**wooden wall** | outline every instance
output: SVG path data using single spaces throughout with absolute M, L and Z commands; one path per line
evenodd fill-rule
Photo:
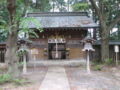
M 84 59 L 85 57 L 85 52 L 82 51 L 82 48 L 70 48 L 69 60 L 70 59 Z
M 5 44 L 1 44 L 0 47 L 0 62 L 4 63 L 5 62 L 5 58 L 6 46 Z
M 83 47 L 82 43 L 81 45 L 80 42 L 79 38 L 74 39 L 72 38 L 70 39 L 66 39 L 66 49 L 70 48 L 69 49 L 69 53 L 68 51 L 69 54 L 66 59 L 84 59 L 85 57 L 85 52 L 82 51 Z M 48 49 L 48 46 L 47 39 L 40 39 L 32 41 L 34 42 L 34 47 L 33 45 L 31 49 L 34 48 L 36 48 L 38 50 L 39 54 L 37 56 L 36 54 L 36 59 L 39 60 L 43 60 L 48 59 L 48 53 L 46 50 L 46 53 L 44 49 L 48 50 L 46 49 Z
M 85 52 L 82 51 L 82 48 L 70 48 L 69 53 L 69 54 L 66 59 L 84 59 L 85 57 Z M 47 60 L 48 58 L 48 56 L 47 51 L 45 54 L 44 49 L 40 48 L 42 49 L 38 48 L 35 48 L 37 49 L 39 53 L 35 55 L 37 60 Z M 31 59 L 33 59 L 33 55 L 31 55 Z
M 5 48 L 3 49 L 4 48 L 0 49 L 0 62 L 2 62 L 2 64 L 5 60 L 5 55 L 6 49 Z
M 65 28 L 67 29 L 61 28 L 54 28 L 52 29 L 44 29 L 44 32 L 41 33 L 37 33 L 39 34 L 39 38 L 37 39 L 35 39 L 31 38 L 31 39 L 33 42 L 33 47 L 37 49 L 38 49 L 39 53 L 36 57 L 39 61 L 40 60 L 48 59 L 48 57 L 46 54 L 48 54 L 48 53 L 45 54 L 44 49 L 46 49 L 44 48 L 48 49 L 48 39 L 51 37 L 55 37 L 56 35 L 56 34 L 61 37 L 61 36 L 65 38 L 66 42 L 66 49 L 69 48 L 70 48 L 69 55 L 67 58 L 68 59 L 81 59 L 79 58 L 83 59 L 85 54 L 84 53 L 82 50 L 83 46 L 80 44 L 80 40 L 82 40 L 87 34 L 87 30 L 85 29 L 77 28 L 71 29 L 73 28 Z
M 91 60 L 96 60 L 101 61 L 101 46 L 99 45 L 94 45 L 95 52 L 91 52 L 90 56 Z M 110 57 L 110 58 L 114 60 L 115 62 L 115 57 L 116 59 L 114 49 L 114 45 L 110 45 L 109 49 L 110 53 L 109 51 Z M 120 62 L 120 51 L 118 54 L 118 59 Z M 120 45 L 118 46 L 120 47 Z M 119 48 L 119 49 L 120 49 L 120 48 Z

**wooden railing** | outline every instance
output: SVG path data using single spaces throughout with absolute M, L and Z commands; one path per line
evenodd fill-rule
M 5 60 L 5 54 L 6 50 L 2 48 L 1 50 L 0 48 L 0 61 L 2 64 Z
M 6 50 L 7 49 L 4 48 L 0 49 L 0 63 L 4 63 L 5 61 L 5 56 Z M 23 57 L 22 55 L 19 59 L 20 62 L 23 61 Z M 28 62 L 29 58 L 28 54 L 26 54 L 26 55 L 26 59 Z

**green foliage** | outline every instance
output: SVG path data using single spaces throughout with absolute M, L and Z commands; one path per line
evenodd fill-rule
M 7 22 L 9 17 L 8 18 L 8 14 L 6 6 L 6 1 L 8 0 L 0 0 L 0 23 L 1 21 L 2 20 L 3 20 Z M 0 25 L 1 25 L 2 24 L 0 24 Z
M 101 2 L 105 4 L 103 4 L 104 6 L 103 5 L 104 11 L 104 15 L 106 15 L 107 23 L 108 24 L 110 24 L 112 20 L 114 20 L 118 15 L 119 17 L 120 13 L 119 10 L 120 12 L 119 7 L 120 0 L 104 0 Z
M 43 30 L 41 27 L 41 26 L 40 22 L 36 19 L 32 17 L 27 17 L 25 18 L 21 18 L 20 23 L 20 28 L 21 28 L 19 32 L 19 34 L 23 33 L 23 32 L 27 34 L 27 35 L 31 35 L 31 37 L 35 37 L 33 36 L 37 37 L 38 37 L 38 36 L 34 29 L 29 29 L 30 24 L 35 25 L 37 30 L 40 32 L 44 31 Z
M 73 11 L 88 11 L 90 9 L 90 5 L 88 4 L 87 0 L 69 0 L 69 2 L 71 6 Z
M 13 82 L 14 84 L 18 85 L 22 85 L 27 81 L 25 79 L 14 79 Z
M 2 42 L 6 41 L 8 33 L 8 31 L 3 29 L 0 29 L 0 42 Z
M 85 11 L 89 10 L 89 6 L 88 3 L 75 3 L 77 4 L 73 4 L 72 7 L 73 11 Z
M 0 4 L 0 42 L 4 42 L 7 38 L 8 30 L 8 23 L 7 25 L 8 21 L 8 15 L 7 11 L 5 7 L 5 3 L 7 3 L 3 0 Z
M 57 8 L 58 8 L 60 12 L 66 11 L 65 7 L 66 5 L 65 0 L 55 0 Z
M 31 23 L 35 25 L 37 29 L 40 29 L 41 27 L 40 22 L 36 19 L 32 17 L 24 17 L 26 18 L 21 18 L 20 23 L 20 27 L 23 28 L 29 28 L 29 24 L 31 24 Z
M 18 85 L 22 85 L 27 82 L 26 81 L 25 79 L 14 79 L 8 74 L 4 74 L 0 76 L 0 84 L 9 83 L 10 83 L 10 82 L 15 84 Z
M 110 65 L 114 64 L 114 63 L 113 59 L 109 58 L 110 59 L 106 59 L 105 62 L 106 65 Z
M 26 54 L 28 52 L 25 50 L 18 50 L 17 53 L 18 56 L 20 57 Z
M 66 8 L 67 4 L 66 4 L 65 0 L 51 0 L 52 5 L 52 9 L 55 10 L 56 8 L 60 11 L 58 12 L 63 12 L 67 11 Z
M 33 3 L 31 0 L 30 5 L 30 7 L 31 11 L 36 12 L 49 12 L 52 7 L 50 3 L 51 0 L 36 0 L 36 3 Z
M 86 3 L 88 1 L 86 0 L 69 0 L 69 3 L 73 5 L 73 4 L 78 3 Z
M 94 60 L 93 59 L 92 64 L 95 65 L 102 64 L 103 63 L 102 60 L 98 59 Z
M 11 81 L 11 76 L 8 74 L 4 74 L 0 76 L 0 84 L 3 84 Z
M 120 38 L 120 30 L 118 31 L 117 31 L 111 34 L 110 36 L 110 40 L 118 40 L 119 42 Z
M 92 62 L 93 70 L 97 71 L 101 71 L 104 65 L 103 61 L 102 63 L 101 60 L 97 59 L 99 60 L 95 60 Z
M 31 7 L 30 4 L 34 4 L 30 2 L 32 1 L 30 0 L 17 0 L 16 3 L 16 16 L 14 17 L 15 19 L 14 24 L 10 26 L 9 23 L 10 23 L 9 20 L 9 14 L 6 6 L 7 6 L 6 0 L 4 0 L 0 2 L 0 40 L 1 42 L 6 41 L 7 37 L 11 31 L 13 29 L 10 29 L 14 26 L 16 27 L 20 27 L 19 29 L 19 33 L 17 34 L 26 33 L 27 35 L 30 34 L 32 38 L 33 37 L 38 37 L 38 36 L 35 31 L 36 30 L 31 29 L 30 30 L 28 26 L 30 23 L 31 21 L 36 27 L 38 31 L 42 32 L 41 26 L 39 21 L 37 19 L 33 18 L 26 18 L 24 17 L 27 11 L 29 11 Z M 17 25 L 18 21 L 20 24 Z M 35 9 L 34 7 L 33 9 Z
M 18 67 L 20 67 L 24 65 L 24 62 L 22 61 L 17 63 Z
M 103 67 L 103 65 L 95 65 L 93 69 L 96 71 L 101 71 Z

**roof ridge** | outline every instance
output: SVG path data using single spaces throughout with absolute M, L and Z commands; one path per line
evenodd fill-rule
M 30 17 L 34 17 L 47 16 L 88 16 L 88 13 L 86 12 L 34 12 L 32 13 L 28 13 L 27 16 Z

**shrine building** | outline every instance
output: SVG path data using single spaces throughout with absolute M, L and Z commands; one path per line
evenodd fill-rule
M 41 24 L 41 28 L 43 28 L 43 32 L 38 32 L 35 25 L 33 25 L 35 24 L 30 22 L 29 27 L 30 28 L 36 30 L 36 31 L 39 36 L 39 38 L 34 38 L 30 37 L 28 38 L 32 41 L 32 45 L 29 47 L 32 52 L 32 54 L 35 54 L 38 61 L 39 60 L 48 60 L 65 59 L 84 59 L 85 57 L 85 52 L 82 51 L 83 47 L 83 45 L 81 42 L 88 34 L 88 29 L 93 29 L 93 33 L 95 31 L 98 26 L 93 20 L 91 17 L 89 17 L 87 12 L 47 12 L 45 13 L 29 13 L 28 12 L 27 17 L 33 17 L 37 19 Z

